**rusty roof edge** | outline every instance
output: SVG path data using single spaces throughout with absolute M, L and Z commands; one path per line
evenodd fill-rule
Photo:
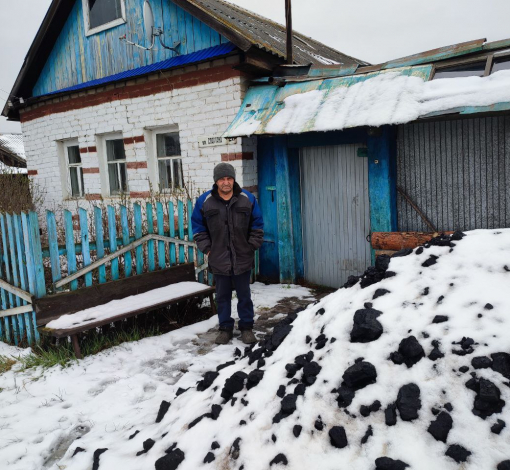
M 260 44 L 248 35 L 244 34 L 242 30 L 233 23 L 226 22 L 209 10 L 205 9 L 194 0 L 174 0 L 176 4 L 185 9 L 185 4 L 194 6 L 224 26 L 234 31 L 250 42 L 250 44 L 275 55 L 282 58 L 286 58 L 286 55 L 275 49 L 271 45 L 266 42 Z M 305 35 L 293 29 L 293 36 L 303 41 L 306 40 L 314 43 L 314 46 L 318 46 L 323 47 L 334 53 L 352 60 L 362 65 L 368 64 L 368 62 L 360 60 L 331 47 L 315 39 Z M 285 31 L 285 26 L 250 10 L 247 10 L 224 0 L 217 0 L 221 3 L 225 4 L 226 7 L 231 8 L 243 14 L 248 15 L 282 30 Z
M 469 53 L 481 51 L 486 40 L 486 38 L 479 39 L 470 41 L 442 47 L 405 57 L 384 63 L 381 68 L 385 69 L 416 65 L 442 60 Z
M 500 49 L 505 49 L 509 47 L 510 47 L 510 38 L 500 40 L 487 43 L 483 45 L 483 50 L 492 51 L 494 51 Z

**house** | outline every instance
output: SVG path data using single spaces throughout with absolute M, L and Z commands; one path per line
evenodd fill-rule
M 20 134 L 0 134 L 0 174 L 8 173 L 27 174 L 26 165 L 26 160 L 22 135 Z
M 86 206 L 101 200 L 114 204 L 127 195 L 133 199 L 145 199 L 153 192 L 171 192 L 186 187 L 189 195 L 210 188 L 213 166 L 220 161 L 230 161 L 237 169 L 239 184 L 257 193 L 257 146 L 254 138 L 221 138 L 222 134 L 240 109 L 250 80 L 271 73 L 274 67 L 285 62 L 285 27 L 221 0 L 53 0 L 22 66 L 11 93 L 12 99 L 3 110 L 3 115 L 21 122 L 26 151 L 28 174 L 46 193 L 46 207 Z M 298 33 L 294 33 L 294 55 L 296 64 L 340 64 L 354 67 L 367 64 Z
M 359 275 L 374 261 L 374 252 L 369 241 L 373 232 L 429 232 L 510 227 L 510 194 L 508 190 L 510 167 L 510 40 L 488 43 L 482 39 L 439 49 L 372 66 L 315 66 L 299 69 L 279 66 L 271 76 L 256 80 L 248 91 L 241 109 L 225 134 L 229 138 L 250 135 L 258 137 L 258 176 L 259 200 L 265 219 L 265 242 L 261 250 L 260 273 L 266 277 L 288 282 L 303 278 L 314 283 L 337 287 L 345 283 L 350 275 Z

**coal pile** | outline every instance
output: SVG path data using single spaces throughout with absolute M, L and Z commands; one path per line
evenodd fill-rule
M 510 297 L 507 293 L 510 282 L 510 236 L 510 230 L 485 231 L 440 235 L 416 250 L 403 250 L 392 258 L 382 257 L 361 276 L 348 280 L 348 285 L 302 311 L 290 314 L 257 344 L 240 350 L 232 346 L 222 363 L 196 374 L 195 380 L 175 384 L 173 394 L 153 410 L 154 417 L 150 429 L 143 429 L 125 444 L 139 452 L 146 468 L 166 469 L 227 468 L 249 470 L 320 468 L 340 468 L 342 462 L 354 470 L 394 470 L 434 468 L 476 470 L 510 470 L 510 408 Z

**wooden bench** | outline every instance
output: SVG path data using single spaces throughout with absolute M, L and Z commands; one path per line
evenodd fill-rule
M 193 263 L 181 265 L 76 290 L 44 297 L 34 300 L 34 305 L 38 330 L 42 334 L 59 338 L 71 336 L 73 347 L 77 358 L 82 358 L 77 334 L 156 309 L 164 306 L 171 305 L 199 297 L 209 297 L 213 313 L 217 314 L 213 297 L 214 288 L 196 282 L 195 275 L 195 269 Z M 104 311 L 112 309 L 111 317 Z M 103 312 L 95 318 L 94 311 Z M 174 289 L 163 289 L 173 285 Z M 51 322 L 58 326 L 51 328 Z M 61 318 L 64 314 L 71 317 Z M 118 314 L 114 310 L 121 310 Z M 182 288 L 183 292 L 178 292 Z

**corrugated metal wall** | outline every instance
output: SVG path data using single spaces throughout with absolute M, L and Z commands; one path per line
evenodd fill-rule
M 510 192 L 508 188 L 510 181 L 510 116 L 464 119 L 410 124 L 399 126 L 398 137 L 397 183 L 439 230 L 465 230 L 510 227 Z M 430 231 L 418 214 L 399 193 L 397 201 L 399 231 Z
M 342 145 L 304 148 L 301 151 L 301 185 L 304 263 L 305 278 L 312 282 L 333 287 L 338 287 L 345 283 L 349 275 L 360 275 L 371 263 L 371 250 L 366 238 L 370 230 L 368 183 L 368 159 L 356 156 L 359 145 Z

